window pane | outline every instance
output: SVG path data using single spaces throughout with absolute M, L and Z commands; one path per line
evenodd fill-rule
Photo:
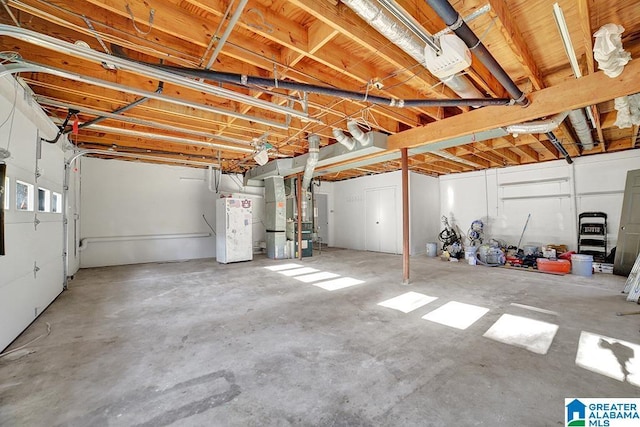
M 3 205 L 5 210 L 8 210 L 10 206 L 9 205 L 9 195 L 10 181 L 9 177 L 6 177 L 5 179 L 3 191 L 4 191 L 4 199 L 3 197 L 4 202 Z
M 52 194 L 52 198 L 51 211 L 55 213 L 61 213 L 62 211 L 62 198 L 61 194 L 53 192 Z
M 33 203 L 32 199 L 33 195 L 33 185 L 20 181 L 16 180 L 16 209 L 23 211 L 29 211 L 33 210 Z
M 50 212 L 50 190 L 49 190 L 42 188 L 38 188 L 38 211 L 43 212 Z

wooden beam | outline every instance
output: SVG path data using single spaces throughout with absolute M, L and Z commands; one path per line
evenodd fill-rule
M 631 148 L 635 148 L 637 141 L 638 137 L 639 127 L 638 125 L 633 125 L 632 128 L 631 144 Z
M 540 160 L 539 154 L 528 145 L 523 145 L 519 146 L 515 146 L 509 149 L 520 155 L 522 159 L 526 158 L 530 161 L 535 162 L 539 162 Z
M 590 8 L 589 4 L 593 0 L 577 0 L 578 11 L 583 45 L 585 50 L 585 55 L 588 73 L 591 74 L 595 72 L 595 66 L 593 54 L 593 42 L 592 44 L 593 33 L 591 25 Z
M 547 140 L 538 140 L 539 144 L 548 155 L 554 159 L 558 159 L 559 157 L 559 153 L 555 146 L 550 142 Z
M 422 127 L 412 129 L 390 136 L 388 142 L 389 149 L 399 149 L 405 147 L 414 147 L 435 142 L 444 141 L 458 136 L 469 135 L 482 131 L 524 122 L 555 114 L 564 111 L 580 108 L 602 102 L 608 101 L 614 98 L 640 92 L 640 59 L 635 59 L 628 63 L 621 75 L 613 79 L 606 76 L 602 71 L 577 79 L 567 80 L 553 87 L 540 90 L 529 95 L 531 105 L 526 108 L 511 106 L 484 107 L 428 124 Z
M 490 15 L 495 18 L 498 27 L 507 43 L 524 69 L 526 74 L 531 81 L 534 87 L 539 90 L 545 87 L 542 76 L 524 38 L 516 24 L 518 21 L 513 18 L 509 10 L 509 7 L 504 0 L 488 0 L 491 7 Z

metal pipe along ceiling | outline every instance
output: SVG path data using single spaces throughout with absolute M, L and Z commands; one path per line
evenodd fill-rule
M 291 108 L 262 100 L 227 89 L 186 78 L 182 76 L 140 63 L 75 45 L 56 38 L 21 28 L 0 24 L 0 35 L 14 38 L 58 52 L 71 55 L 77 57 L 100 64 L 104 62 L 114 65 L 120 69 L 129 71 L 180 86 L 267 110 L 281 114 L 304 118 L 308 118 L 308 114 Z
M 401 108 L 422 107 L 441 107 L 474 106 L 509 105 L 512 101 L 507 98 L 474 98 L 452 99 L 411 99 L 405 100 L 388 98 L 370 95 L 328 87 L 287 81 L 277 81 L 277 88 L 300 91 L 342 98 Z M 157 68 L 171 70 L 182 75 L 248 87 L 249 86 L 274 87 L 276 83 L 273 79 L 230 73 L 212 71 L 199 69 L 178 67 L 174 66 L 147 64 Z
M 225 145 L 217 144 L 205 141 L 193 140 L 180 137 L 166 135 L 162 135 L 146 132 L 127 129 L 117 128 L 100 125 L 92 125 L 87 127 L 94 130 L 135 137 L 161 141 L 172 142 L 180 144 L 186 144 L 202 146 L 212 148 L 216 148 L 245 153 L 253 153 L 256 151 L 252 148 L 246 147 L 233 147 Z
M 221 109 L 207 105 L 171 97 L 158 93 L 130 87 L 115 83 L 80 75 L 72 72 L 24 60 L 20 60 L 15 64 L 7 64 L 4 71 L 0 72 L 0 77 L 8 73 L 12 74 L 16 73 L 29 71 L 47 73 L 72 80 L 83 82 L 89 84 L 153 99 L 212 113 L 219 114 L 246 120 L 265 125 L 281 129 L 288 129 L 287 123 L 280 123 L 253 116 L 248 116 L 244 114 Z
M 46 97 L 36 95 L 35 98 L 38 104 L 77 110 L 80 112 L 87 114 L 128 123 L 136 124 L 153 128 L 178 132 L 184 134 L 202 137 L 221 141 L 234 144 L 238 144 L 242 146 L 252 146 L 252 141 L 247 141 L 235 138 L 228 137 L 211 133 L 183 128 L 178 129 L 174 126 L 152 121 L 125 116 L 116 113 L 108 112 L 68 103 L 62 102 Z M 86 128 L 98 123 L 91 121 L 82 124 L 80 127 Z M 233 146 L 220 144 L 219 148 L 232 150 Z
M 190 165 L 207 167 L 212 166 L 216 168 L 220 168 L 220 165 L 186 159 L 185 160 L 166 157 L 149 155 L 150 154 L 141 154 L 95 149 L 89 149 L 80 151 L 75 154 L 66 162 L 69 166 L 79 158 L 86 155 L 95 154 L 113 157 L 118 157 L 138 159 L 151 160 L 181 164 L 190 164 Z
M 414 18 L 397 5 L 394 1 L 386 0 L 381 2 L 385 9 L 390 11 L 390 14 L 386 13 L 379 4 L 370 0 L 342 0 L 345 4 L 386 38 L 416 60 L 419 64 L 426 65 L 424 49 L 426 45 L 439 52 L 440 48 L 432 39 L 430 35 L 416 22 Z M 464 99 L 484 98 L 482 94 L 466 77 L 458 73 L 441 80 L 443 83 Z M 480 106 L 477 104 L 467 104 L 464 106 Z
M 474 33 L 458 13 L 447 0 L 426 0 L 427 4 L 442 18 L 445 23 L 457 36 L 461 38 L 476 56 L 496 78 L 518 104 L 524 107 L 529 106 L 529 101 L 524 94 L 513 81 Z

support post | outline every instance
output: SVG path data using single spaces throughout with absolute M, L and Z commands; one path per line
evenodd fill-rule
M 302 173 L 298 174 L 296 179 L 297 193 L 297 228 L 298 232 L 297 239 L 298 259 L 302 261 Z
M 408 148 L 402 148 L 401 151 L 402 173 L 402 201 L 403 223 L 403 284 L 409 284 L 410 275 L 409 270 L 409 254 L 410 250 L 409 243 L 410 236 L 409 219 L 409 197 L 408 154 Z

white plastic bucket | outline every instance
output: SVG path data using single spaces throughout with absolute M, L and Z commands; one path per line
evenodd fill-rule
M 426 246 L 426 253 L 428 257 L 436 257 L 437 255 L 437 243 L 427 243 Z
M 478 247 L 474 246 L 469 246 L 465 248 L 465 259 L 468 260 L 471 258 L 474 258 L 475 260 L 477 249 L 478 251 Z
M 571 256 L 571 273 L 576 275 L 585 276 L 592 276 L 593 270 L 593 255 L 573 254 Z

